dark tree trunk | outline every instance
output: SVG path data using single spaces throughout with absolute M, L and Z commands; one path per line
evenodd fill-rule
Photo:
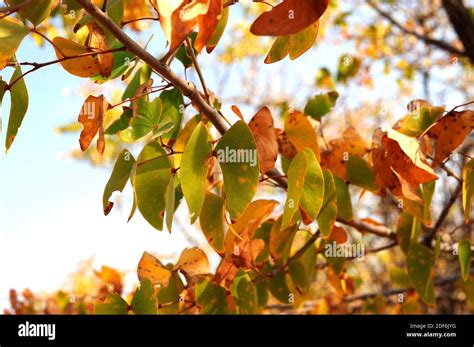
M 468 8 L 464 5 L 463 0 L 443 0 L 442 2 L 443 6 L 446 11 L 455 31 L 463 45 L 467 55 L 470 59 L 474 65 L 474 21 L 469 12 Z

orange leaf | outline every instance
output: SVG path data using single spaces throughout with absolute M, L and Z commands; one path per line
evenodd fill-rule
M 298 152 L 294 145 L 292 144 L 287 135 L 282 129 L 275 128 L 275 133 L 277 137 L 277 141 L 279 149 L 279 152 L 284 156 L 290 159 L 294 158 Z
M 295 34 L 319 20 L 328 7 L 329 0 L 284 0 L 269 11 L 265 12 L 257 18 L 250 28 L 252 34 L 260 36 L 281 36 Z
M 438 166 L 453 151 L 462 144 L 464 140 L 474 128 L 474 111 L 466 110 L 467 111 L 456 112 L 454 111 L 449 113 L 444 116 L 428 130 L 427 136 L 433 140 L 434 144 L 435 156 L 433 162 L 433 166 Z
M 85 151 L 89 146 L 96 134 L 99 133 L 99 137 L 97 141 L 97 149 L 100 154 L 103 154 L 105 147 L 105 141 L 103 123 L 104 115 L 109 106 L 103 95 L 98 96 L 100 97 L 89 96 L 84 103 L 79 114 L 78 120 L 84 127 L 80 135 L 80 139 L 79 139 L 81 150 Z
M 110 50 L 107 40 L 103 31 L 95 22 L 90 22 L 88 25 L 90 36 L 89 47 L 95 51 L 102 52 Z M 114 58 L 112 53 L 105 53 L 103 54 L 98 54 L 97 57 L 99 68 L 100 73 L 102 77 L 110 77 L 114 63 Z
M 239 106 L 233 105 L 232 104 L 231 109 L 242 121 L 245 121 L 242 113 L 238 107 Z
M 342 179 L 346 179 L 346 166 L 349 156 L 363 157 L 367 153 L 369 149 L 367 144 L 354 127 L 349 127 L 344 132 L 340 138 L 329 141 L 329 150 L 322 153 L 321 158 L 321 167 L 328 169 L 335 175 Z
M 254 137 L 256 144 L 260 165 L 260 170 L 262 174 L 264 174 L 274 168 L 278 153 L 278 146 L 277 139 L 275 134 L 273 118 L 271 112 L 267 107 L 262 107 L 249 122 L 249 127 Z
M 222 0 L 210 0 L 209 8 L 206 14 L 198 17 L 199 32 L 194 45 L 195 49 L 200 53 L 202 49 L 206 45 L 213 36 L 216 30 L 219 20 L 222 15 L 223 7 Z
M 334 225 L 331 230 L 331 232 L 329 236 L 329 240 L 331 241 L 335 241 L 337 245 L 338 244 L 343 244 L 347 241 L 348 237 L 347 233 L 344 228 Z
M 53 41 L 55 50 L 58 60 L 62 60 L 60 63 L 63 68 L 68 72 L 76 76 L 88 78 L 99 74 L 100 70 L 98 60 L 91 55 L 81 56 L 81 57 L 64 60 L 61 59 L 87 54 L 91 52 L 87 48 L 73 41 L 60 37 L 53 38 Z
M 395 171 L 411 184 L 417 184 L 425 183 L 438 179 L 433 169 L 428 164 L 420 146 L 420 142 L 415 138 L 410 137 L 393 130 L 389 130 L 386 137 L 381 140 L 384 147 L 389 155 L 389 162 L 394 171 Z
M 165 0 L 157 0 L 156 2 L 160 17 L 160 22 L 166 38 L 170 44 L 170 51 L 174 51 L 185 39 L 192 31 L 194 27 L 198 24 L 198 17 L 204 15 L 208 12 L 211 0 L 194 0 L 190 1 L 178 0 L 173 1 Z

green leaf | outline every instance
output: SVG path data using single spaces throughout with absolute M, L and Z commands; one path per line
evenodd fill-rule
M 289 271 L 294 287 L 295 285 L 298 291 L 304 294 L 308 293 L 311 285 L 316 264 L 317 252 L 316 246 L 313 242 L 300 257 L 296 261 L 292 262 L 289 268 Z M 291 254 L 294 254 L 304 246 L 313 235 L 305 230 L 301 230 L 297 232 L 291 247 Z
M 337 204 L 338 215 L 346 221 L 351 221 L 353 218 L 353 213 L 351 197 L 348 185 L 340 178 L 334 175 L 333 177 L 334 179 L 336 188 Z
M 269 254 L 269 249 L 271 230 L 274 222 L 271 220 L 268 221 L 264 222 L 256 231 L 254 235 L 254 239 L 260 239 L 264 241 L 264 247 L 258 256 L 255 261 L 256 265 L 264 262 L 268 260 Z
M 135 314 L 158 314 L 157 304 L 157 300 L 155 294 L 154 287 L 149 279 L 146 278 L 141 281 L 139 289 L 135 293 L 131 303 L 131 306 Z
M 422 187 L 422 198 L 424 202 L 423 209 L 423 217 L 424 215 L 423 222 L 424 224 L 431 225 L 432 221 L 431 210 L 432 199 L 434 194 L 436 185 L 436 181 L 431 181 L 433 182 L 428 182 L 423 184 Z
M 360 68 L 361 64 L 361 60 L 355 57 L 348 55 L 344 55 L 340 58 L 337 77 L 337 81 L 345 83 L 351 78 L 355 76 L 358 72 Z
M 162 287 L 158 289 L 157 298 L 158 302 L 160 306 L 159 310 L 158 310 L 160 314 L 179 314 L 179 307 L 180 295 L 184 289 L 184 285 L 177 272 L 174 272 L 171 276 L 167 287 Z
M 95 305 L 94 310 L 94 314 L 124 315 L 128 314 L 128 304 L 118 293 L 113 293 L 108 295 L 104 301 Z
M 470 222 L 474 195 L 474 159 L 471 159 L 465 166 L 463 169 L 463 179 L 462 194 L 462 198 L 465 220 L 466 224 Z
M 208 168 L 212 149 L 209 139 L 209 134 L 205 125 L 201 122 L 195 129 L 191 137 L 185 147 L 181 162 L 181 166 L 179 171 L 182 189 L 186 201 L 189 209 L 191 220 L 193 224 L 199 216 L 204 202 L 206 191 L 206 184 Z
M 171 130 L 175 124 L 171 119 L 161 119 L 162 111 L 162 100 L 156 97 L 151 103 L 144 97 L 137 100 L 137 114 L 131 119 L 130 124 L 131 127 L 119 133 L 121 139 L 127 142 L 132 142 L 145 136 L 152 132 L 155 138 L 163 135 Z
M 259 180 L 259 164 L 257 151 L 253 136 L 248 126 L 242 121 L 238 121 L 223 135 L 216 148 L 219 163 L 222 170 L 224 183 L 224 189 L 226 196 L 226 207 L 232 218 L 236 218 L 240 216 L 252 199 L 256 191 Z
M 124 149 L 118 156 L 110 177 L 108 181 L 104 190 L 103 197 L 103 210 L 105 215 L 108 215 L 113 207 L 114 203 L 109 201 L 109 198 L 112 196 L 113 192 L 118 191 L 122 192 L 130 176 L 133 167 L 135 163 L 135 160 L 131 153 L 128 150 Z
M 469 276 L 470 272 L 472 252 L 471 249 L 471 243 L 467 240 L 463 240 L 459 242 L 458 249 L 458 256 L 463 280 L 466 281 Z
M 228 6 L 223 8 L 221 18 L 220 18 L 216 28 L 213 36 L 206 45 L 206 49 L 207 53 L 211 53 L 215 48 L 220 40 L 224 32 L 228 22 L 229 14 L 230 11 Z
M 406 288 L 410 286 L 410 280 L 406 272 L 402 269 L 398 267 L 395 267 L 390 270 L 390 276 L 392 284 L 393 284 L 397 287 L 402 288 Z
M 8 152 L 16 136 L 25 116 L 28 109 L 29 99 L 27 88 L 23 77 L 13 85 L 13 86 L 10 92 L 11 96 L 11 107 L 6 137 L 6 151 Z M 22 75 L 22 71 L 20 66 L 17 66 L 13 75 L 11 79 L 10 84 Z
M 283 60 L 288 54 L 291 60 L 296 59 L 310 49 L 314 44 L 317 38 L 319 30 L 319 22 L 317 22 L 295 34 L 291 35 L 277 37 L 272 46 L 265 60 L 266 65 Z
M 113 52 L 113 58 L 114 64 L 112 68 L 111 75 L 105 78 L 99 74 L 91 78 L 93 82 L 100 83 L 104 83 L 111 80 L 115 79 L 123 75 L 129 68 L 134 57 L 133 53 L 121 51 L 116 51 L 118 52 Z M 119 45 L 111 46 L 111 49 L 120 47 Z
M 322 207 L 324 198 L 324 179 L 322 170 L 313 151 L 309 148 L 305 148 L 302 153 L 306 156 L 307 164 L 307 169 L 306 174 L 304 177 L 304 181 L 303 190 L 300 202 L 300 206 L 313 220 L 316 219 Z
M 29 4 L 21 9 L 19 13 L 22 17 L 27 19 L 31 22 L 36 26 L 37 26 L 51 14 L 53 3 L 54 5 L 54 0 L 34 0 Z M 24 0 L 6 0 L 11 5 L 16 5 L 20 4 L 24 2 Z
M 167 187 L 166 194 L 166 225 L 169 232 L 171 233 L 172 228 L 172 224 L 175 210 L 175 200 L 176 196 L 175 187 L 175 177 L 176 176 L 172 175 Z
M 187 51 L 185 45 L 181 45 L 177 52 L 176 53 L 175 57 L 184 65 L 185 69 L 190 68 L 193 64 L 193 63 L 190 56 L 189 56 Z M 194 53 L 196 56 L 200 53 L 195 50 L 194 46 L 197 36 L 197 32 L 192 32 L 189 36 L 189 37 L 191 41 L 191 47 L 193 47 Z
M 434 264 L 436 265 L 437 262 L 441 253 L 441 236 L 439 235 L 437 235 L 435 245 L 433 249 L 434 257 Z
M 0 46 L 0 70 L 2 70 L 7 64 L 13 60 L 16 51 L 21 43 L 25 37 L 29 33 L 29 29 L 20 22 L 16 20 L 9 17 L 0 19 L 0 39 L 2 44 Z
M 293 218 L 298 210 L 301 197 L 303 193 L 304 183 L 305 183 L 304 178 L 306 175 L 308 168 L 308 161 L 304 152 L 299 152 L 292 161 L 288 170 L 288 189 L 281 226 L 284 230 L 290 225 L 294 224 Z
M 375 192 L 379 190 L 379 188 L 376 182 L 376 177 L 374 172 L 366 161 L 363 159 L 355 156 L 349 155 L 349 159 L 347 162 L 347 178 L 350 183 L 371 191 Z
M 257 293 L 256 289 L 251 280 L 250 276 L 241 269 L 236 276 L 231 286 L 231 293 L 237 308 L 237 314 L 253 314 L 258 313 L 258 300 Z
M 4 96 L 6 92 L 7 84 L 5 81 L 4 82 L 1 76 L 0 77 L 0 105 L 1 107 Z
M 420 107 L 415 110 L 403 118 L 400 122 L 398 131 L 406 135 L 414 137 L 418 136 L 425 132 L 438 118 L 440 118 L 445 111 L 445 107 Z
M 136 93 L 138 88 L 145 83 L 150 80 L 152 70 L 150 66 L 147 64 L 143 64 L 137 71 L 132 79 L 129 83 L 122 96 L 122 101 L 128 100 L 129 99 L 135 96 Z
M 263 307 L 268 303 L 269 295 L 267 282 L 262 282 L 257 284 L 256 285 L 257 296 L 258 302 L 258 306 Z
M 105 131 L 106 136 L 107 135 L 115 135 L 124 130 L 128 128 L 131 120 L 133 116 L 133 110 L 131 109 L 127 109 L 129 110 L 124 111 L 120 117 L 120 118 L 116 119 Z
M 274 259 L 279 259 L 287 257 L 290 251 L 292 243 L 297 231 L 297 226 L 296 224 L 288 226 L 287 228 L 282 228 L 282 218 L 280 218 L 272 224 L 269 240 L 269 249 L 270 253 Z
M 112 19 L 115 24 L 120 25 L 121 22 L 123 18 L 124 12 L 124 0 L 109 0 L 107 3 L 106 11 L 108 16 Z
M 222 254 L 224 251 L 224 216 L 225 212 L 224 205 L 224 201 L 221 197 L 209 192 L 205 197 L 204 204 L 205 208 L 201 210 L 199 218 L 201 228 L 206 238 L 209 243 L 217 253 Z
M 160 95 L 160 99 L 162 100 L 163 104 L 163 110 L 161 118 L 161 123 L 169 123 L 174 124 L 173 128 L 167 133 L 162 137 L 166 140 L 172 139 L 176 139 L 180 130 L 184 112 L 184 102 L 182 93 L 178 89 L 174 88 L 172 89 L 163 91 Z
M 217 284 L 210 281 L 207 278 L 202 281 L 196 284 L 195 290 L 196 304 L 202 307 L 200 311 L 201 314 L 228 314 L 229 310 L 226 299 L 227 293 L 226 289 Z
M 432 272 L 434 257 L 430 249 L 425 246 L 417 243 L 411 245 L 407 258 L 407 266 L 408 276 L 421 299 L 428 304 L 434 304 L 434 291 L 432 277 Z
M 325 184 L 324 195 L 324 199 L 323 206 L 317 219 L 318 224 L 321 234 L 326 238 L 328 237 L 334 224 L 337 214 L 337 207 L 336 203 L 337 201 L 336 188 L 334 178 L 329 170 L 323 170 L 324 180 Z
M 276 299 L 285 304 L 288 304 L 290 301 L 290 291 L 287 286 L 285 273 L 282 270 L 268 280 L 268 288 L 270 292 Z
M 400 216 L 398 221 L 396 230 L 398 242 L 402 250 L 406 253 L 408 253 L 413 238 L 412 234 L 416 225 L 414 217 L 410 214 L 408 212 L 404 211 Z
M 339 95 L 336 91 L 332 91 L 327 93 L 317 95 L 308 101 L 304 110 L 305 114 L 317 120 L 319 120 L 331 111 L 335 105 L 339 96 Z
M 136 205 L 144 218 L 154 227 L 161 231 L 163 227 L 163 220 L 165 205 L 165 200 L 166 190 L 172 174 L 172 167 L 168 156 L 162 147 L 155 141 L 151 141 L 143 149 L 137 160 L 135 174 L 131 175 L 136 199 Z

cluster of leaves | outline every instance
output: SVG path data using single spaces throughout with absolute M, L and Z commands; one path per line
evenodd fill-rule
M 93 270 L 91 260 L 82 263 L 80 267 L 68 279 L 64 287 L 52 293 L 35 293 L 29 289 L 24 289 L 20 293 L 11 288 L 9 298 L 10 304 L 10 308 L 4 310 L 4 314 L 93 314 L 96 301 L 101 300 L 112 294 L 125 295 L 123 274 L 116 269 L 106 266 L 102 266 L 100 270 Z
M 448 111 L 418 99 L 408 105 L 408 114 L 388 130 L 376 129 L 370 146 L 354 128 L 350 127 L 322 148 L 323 141 L 317 130 L 337 102 L 338 92 L 315 95 L 302 110 L 289 109 L 285 114 L 283 129 L 276 129 L 270 108 L 263 106 L 247 124 L 237 105 L 232 108 L 239 120 L 224 132 L 211 112 L 200 106 L 183 85 L 155 85 L 151 74 L 159 69 L 142 61 L 121 44 L 118 34 L 83 10 L 83 2 L 67 1 L 65 11 L 80 11 L 73 29 L 86 38 L 81 42 L 61 37 L 50 40 L 58 59 L 48 64 L 58 63 L 70 74 L 102 83 L 121 78 L 128 82 L 121 101 L 113 106 L 103 95 L 87 97 L 77 119 L 83 126 L 79 141 L 83 152 L 97 136 L 97 151 L 102 154 L 106 145 L 105 136 L 116 136 L 124 143 L 146 142 L 136 159 L 127 148 L 119 154 L 103 195 L 103 214 L 108 215 L 113 208 L 112 193 L 123 190 L 129 180 L 133 188 L 134 202 L 130 217 L 138 210 L 152 227 L 171 232 L 176 208 L 185 199 L 192 225 L 197 222 L 210 246 L 222 257 L 213 275 L 205 252 L 197 248 L 185 249 L 176 264 L 164 264 L 150 253 L 144 252 L 137 269 L 140 286 L 129 302 L 116 289 L 94 307 L 94 313 L 257 313 L 263 310 L 271 295 L 282 303 L 300 305 L 310 293 L 318 258 L 325 260 L 329 282 L 342 295 L 353 294 L 357 285 L 346 271 L 347 259 L 322 253 L 327 244 L 343 245 L 350 240 L 343 225 L 355 226 L 349 187 L 357 187 L 377 195 L 394 197 L 402 211 L 395 240 L 406 254 L 406 269 L 398 273 L 426 304 L 435 303 L 433 270 L 440 253 L 439 239 L 433 249 L 420 241 L 421 227 L 431 225 L 431 204 L 438 175 L 436 171 L 464 141 L 474 127 L 474 110 Z M 169 51 L 160 62 L 167 67 L 176 56 L 186 67 L 193 66 L 197 70 L 196 56 L 205 47 L 211 53 L 226 29 L 229 7 L 220 0 L 183 1 L 155 0 L 144 6 L 155 12 L 169 44 Z M 293 60 L 309 49 L 316 41 L 319 20 L 328 7 L 328 0 L 285 0 L 259 16 L 250 28 L 252 34 L 276 37 L 265 62 L 276 62 L 288 55 Z M 15 53 L 22 40 L 55 10 L 58 4 L 53 0 L 34 2 L 19 9 L 19 19 L 7 16 L 0 19 L 0 68 L 11 67 L 15 70 L 9 83 L 0 80 L 0 97 L 10 91 L 11 107 L 6 140 L 7 151 L 11 146 L 28 108 L 28 95 L 23 76 L 44 66 L 38 63 L 25 75 Z M 473 160 L 465 166 L 462 195 L 466 223 L 471 223 L 474 183 Z M 264 188 L 269 181 L 287 190 L 283 211 L 276 212 L 277 200 L 254 199 L 257 191 Z M 124 25 L 125 1 L 117 0 L 97 3 L 118 28 Z M 467 239 L 459 243 L 459 261 L 464 282 L 470 277 L 471 245 Z M 342 58 L 338 80 L 344 81 L 354 75 L 360 66 L 358 60 Z M 218 100 L 203 86 L 208 106 L 222 115 Z M 105 127 L 109 111 L 122 107 L 120 115 Z M 185 121 L 185 111 L 194 107 L 196 115 Z M 364 223 L 378 225 L 375 221 L 368 219 Z M 284 176 L 276 170 L 280 165 Z

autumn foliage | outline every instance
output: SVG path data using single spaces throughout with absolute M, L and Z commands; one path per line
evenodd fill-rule
M 316 302 L 308 311 L 314 313 L 343 312 L 422 312 L 422 307 L 437 308 L 437 287 L 440 283 L 456 285 L 473 308 L 474 279 L 471 268 L 472 209 L 474 193 L 474 163 L 472 159 L 474 115 L 470 102 L 451 109 L 416 98 L 407 105 L 405 115 L 389 127 L 375 127 L 375 132 L 359 131 L 358 124 L 349 124 L 331 138 L 324 137 L 323 126 L 342 96 L 332 88 L 315 94 L 299 107 L 277 108 L 274 104 L 260 105 L 252 115 L 244 105 L 228 105 L 232 111 L 226 115 L 217 91 L 208 89 L 198 62 L 200 54 L 215 54 L 226 31 L 231 30 L 230 12 L 238 5 L 236 1 L 214 0 L 167 0 L 133 1 L 45 0 L 29 2 L 8 0 L 0 15 L 0 70 L 14 70 L 9 82 L 0 79 L 0 97 L 11 95 L 11 107 L 6 134 L 6 150 L 10 151 L 28 109 L 27 75 L 47 65 L 58 64 L 69 74 L 95 82 L 105 90 L 111 81 L 123 79 L 126 85 L 119 100 L 108 100 L 105 93 L 87 96 L 76 120 L 81 124 L 79 147 L 82 152 L 109 155 L 113 150 L 115 163 L 103 193 L 103 213 L 113 213 L 113 192 L 122 192 L 128 183 L 133 187 L 133 207 L 128 220 L 139 212 L 153 229 L 175 232 L 175 212 L 180 204 L 186 204 L 189 222 L 202 232 L 211 249 L 221 257 L 214 270 L 204 249 L 193 247 L 184 249 L 175 264 L 165 263 L 145 249 L 137 266 L 138 288 L 132 294 L 124 293 L 120 271 L 105 267 L 94 274 L 93 293 L 86 293 L 71 304 L 70 293 L 57 292 L 41 312 L 138 314 L 177 313 L 207 314 L 226 313 L 248 314 L 273 312 L 276 302 L 293 311 Z M 329 0 L 284 0 L 273 2 L 273 7 L 261 3 L 247 35 L 269 37 L 266 57 L 259 55 L 259 64 L 279 64 L 288 55 L 294 61 L 315 46 L 324 20 L 332 11 Z M 391 287 L 367 297 L 359 289 L 366 276 L 360 266 L 370 255 L 385 251 L 397 254 L 397 260 L 387 260 Z M 29 35 L 41 35 L 58 60 L 26 66 L 15 54 L 20 44 Z M 144 46 L 130 43 L 130 33 L 147 32 L 142 23 L 147 20 L 158 21 L 168 45 L 159 60 Z M 458 199 L 462 206 L 463 222 L 455 227 L 466 231 L 447 241 L 441 236 L 449 209 Z M 342 85 L 358 74 L 361 62 L 354 57 L 341 58 L 337 79 Z M 34 295 L 26 292 L 23 302 L 11 291 L 12 312 L 21 314 L 35 312 Z M 393 216 L 384 222 L 369 213 L 359 213 L 354 202 L 364 198 Z M 457 188 L 453 197 L 442 202 L 436 196 L 448 190 L 438 184 L 441 178 L 455 175 Z M 191 83 L 169 67 L 177 61 L 198 73 L 200 86 Z M 48 38 L 49 18 L 63 18 L 64 34 Z M 446 256 L 457 276 L 447 279 L 435 271 Z M 448 167 L 453 155 L 460 156 L 462 174 L 458 178 Z M 382 246 L 368 248 L 367 238 L 382 239 Z M 432 213 L 435 202 L 442 205 L 440 215 Z M 130 147 L 139 145 L 141 150 L 136 157 Z

